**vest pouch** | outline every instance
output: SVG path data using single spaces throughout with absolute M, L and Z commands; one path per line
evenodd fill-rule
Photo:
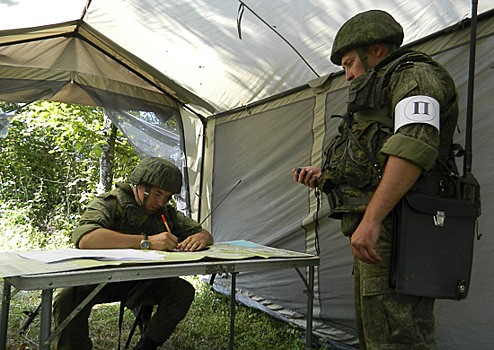
M 375 107 L 374 103 L 376 100 L 375 94 L 377 93 L 375 88 L 377 80 L 377 75 L 375 71 L 372 71 L 368 73 L 358 77 L 353 80 L 349 86 L 348 91 L 348 97 L 347 104 L 349 112 L 355 112 L 363 110 L 371 109 Z
M 472 264 L 477 212 L 475 206 L 469 201 L 452 198 L 439 198 L 413 192 L 409 192 L 404 196 L 395 209 L 394 214 L 394 224 L 392 258 L 390 273 L 390 287 L 394 288 L 401 293 L 411 295 L 435 298 L 460 300 L 467 297 L 470 281 L 470 277 Z
M 114 230 L 124 233 L 136 233 L 143 232 L 141 225 L 149 216 L 149 215 L 139 207 L 134 205 L 127 205 L 123 210 L 121 219 L 116 221 Z
M 368 121 L 355 121 L 350 127 L 343 123 L 340 127 L 341 133 L 333 139 L 327 151 L 323 177 L 322 178 L 323 182 L 329 181 L 335 185 L 339 185 L 346 184 L 355 189 L 362 189 L 370 186 L 377 187 L 379 180 L 375 175 L 375 171 L 367 156 L 366 152 L 373 154 L 384 166 L 385 157 L 379 159 L 378 155 L 378 151 L 389 137 L 389 133 L 385 132 L 378 122 L 370 120 Z M 352 132 L 360 145 L 356 144 L 348 134 Z

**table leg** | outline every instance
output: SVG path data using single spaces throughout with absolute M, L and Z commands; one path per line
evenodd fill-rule
M 308 280 L 309 278 L 307 297 L 308 297 L 307 308 L 306 340 L 306 349 L 312 349 L 312 337 L 313 315 L 314 283 L 314 266 L 309 266 L 309 273 Z
M 87 305 L 102 288 L 108 284 L 106 283 L 101 283 L 88 295 L 86 297 L 66 318 L 63 322 L 58 325 L 58 328 L 54 329 L 54 333 L 49 334 L 46 339 L 43 340 L 44 343 L 48 344 L 48 350 L 49 348 L 49 344 L 56 338 L 72 319 L 76 317 L 79 312 Z M 49 332 L 51 326 L 51 322 L 50 320 L 48 331 Z M 50 302 L 50 307 L 49 309 L 51 313 L 51 299 Z M 43 312 L 43 307 L 42 310 Z
M 0 326 L 0 350 L 6 350 L 7 333 L 8 325 L 9 311 L 11 296 L 11 287 L 10 283 L 5 280 L 4 279 L 3 288 L 2 303 L 1 307 Z
M 232 276 L 231 287 L 230 299 L 231 303 L 231 311 L 230 315 L 231 319 L 230 328 L 230 337 L 229 350 L 233 350 L 234 343 L 234 339 L 235 317 L 235 311 L 236 313 L 235 304 L 236 282 L 236 278 L 237 272 L 232 272 L 231 275 Z
M 48 337 L 49 339 L 51 328 L 51 317 L 52 309 L 53 289 L 46 289 L 42 291 L 41 311 L 40 316 L 40 337 L 39 335 L 40 343 L 40 350 L 50 350 L 50 342 L 47 342 Z

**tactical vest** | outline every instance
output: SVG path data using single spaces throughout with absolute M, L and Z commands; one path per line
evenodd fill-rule
M 331 212 L 330 216 L 337 219 L 341 218 L 342 213 L 363 213 L 380 182 L 380 175 L 376 169 L 384 169 L 388 157 L 380 151 L 387 140 L 393 133 L 393 113 L 392 108 L 397 101 L 391 101 L 390 93 L 387 88 L 392 74 L 399 66 L 415 62 L 434 63 L 428 55 L 416 52 L 400 52 L 392 54 L 376 66 L 374 70 L 353 80 L 349 87 L 346 119 L 339 125 L 339 135 L 333 138 L 325 152 L 325 162 L 323 166 L 323 174 L 319 183 L 319 188 L 328 195 Z M 398 91 L 398 96 L 393 95 L 394 100 L 403 98 Z

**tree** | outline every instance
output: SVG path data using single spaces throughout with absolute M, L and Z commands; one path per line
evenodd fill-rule
M 22 217 L 15 216 L 17 220 L 26 220 L 34 227 L 49 236 L 54 232 L 60 231 L 60 226 L 66 226 L 75 223 L 81 211 L 81 206 L 89 201 L 97 192 L 97 186 L 100 181 L 100 158 L 108 142 L 104 124 L 104 116 L 101 109 L 89 106 L 49 102 L 37 102 L 23 108 L 11 121 L 7 137 L 0 139 L 0 206 L 0 220 L 6 220 L 10 216 L 22 212 Z M 118 156 L 114 163 L 112 177 L 117 181 L 123 181 L 140 159 L 121 133 L 117 132 L 114 145 L 115 151 Z M 4 103 L 0 105 L 3 110 L 10 110 L 14 106 Z
M 115 151 L 115 143 L 118 129 L 106 115 L 104 115 L 104 127 L 103 129 L 106 136 L 106 142 L 102 146 L 102 152 L 100 158 L 100 181 L 98 187 L 98 192 L 106 192 L 111 190 L 113 178 L 113 170 Z

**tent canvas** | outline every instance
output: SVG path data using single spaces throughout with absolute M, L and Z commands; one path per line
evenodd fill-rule
M 244 1 L 100 1 L 48 1 L 40 2 L 24 0 L 1 2 L 2 19 L 0 37 L 0 100 L 28 101 L 39 98 L 104 106 L 122 131 L 131 136 L 135 129 L 145 129 L 146 138 L 134 145 L 145 156 L 155 146 L 187 169 L 188 196 L 184 192 L 185 207 L 195 219 L 202 220 L 215 209 L 206 222 L 216 240 L 249 239 L 262 244 L 313 253 L 316 246 L 314 221 L 317 202 L 312 192 L 293 183 L 290 170 L 295 166 L 321 163 L 323 149 L 339 122 L 328 117 L 345 110 L 346 82 L 327 58 L 334 34 L 343 22 L 355 13 L 375 7 L 371 2 L 350 5 L 322 0 L 287 2 Z M 482 185 L 483 213 L 478 224 L 484 238 L 477 243 L 469 298 L 461 302 L 437 301 L 437 342 L 440 349 L 488 349 L 494 340 L 490 329 L 494 315 L 490 302 L 493 288 L 488 255 L 494 248 L 487 231 L 494 225 L 491 218 L 493 186 L 487 182 L 494 174 L 491 157 L 493 124 L 489 119 L 493 81 L 492 72 L 493 22 L 493 0 L 481 2 L 477 47 L 473 171 Z M 469 3 L 462 1 L 419 1 L 384 4 L 381 8 L 389 11 L 404 25 L 407 44 L 434 55 L 453 74 L 460 93 L 461 117 L 465 115 L 469 28 Z M 327 218 L 327 200 L 321 196 L 322 207 L 318 214 L 321 262 L 316 281 L 316 331 L 342 344 L 355 344 L 349 241 L 339 233 L 339 223 Z M 239 286 L 257 300 L 263 300 L 284 317 L 304 318 L 305 297 L 300 280 L 292 270 L 282 274 L 241 274 L 238 279 Z M 176 118 L 181 126 L 179 132 L 168 134 L 162 124 L 168 118 Z M 128 111 L 153 112 L 150 119 L 137 118 Z M 457 134 L 457 141 L 462 142 L 463 134 Z M 248 7 L 240 11 L 240 2 Z M 34 18 L 24 13 L 37 13 Z
M 314 218 L 316 214 L 316 200 L 310 190 L 294 186 L 290 169 L 296 166 L 310 164 L 321 165 L 324 146 L 336 133 L 340 120 L 330 116 L 344 113 L 347 90 L 342 73 L 313 82 L 304 89 L 271 101 L 215 118 L 208 125 L 208 135 L 214 139 L 213 150 L 209 149 L 213 159 L 212 192 L 219 195 L 219 199 L 241 177 L 243 188 L 237 188 L 237 196 L 227 199 L 217 210 L 212 220 L 215 237 L 221 240 L 227 238 L 240 226 L 245 239 L 260 240 L 265 244 L 315 252 Z M 347 344 L 353 344 L 354 339 L 339 331 L 355 334 L 352 328 L 352 263 L 348 239 L 341 235 L 337 222 L 326 217 L 329 211 L 327 201 L 323 196 L 319 219 L 319 240 L 322 260 L 317 275 L 316 318 L 330 328 L 316 324 L 315 331 Z M 492 341 L 488 328 L 494 318 L 493 307 L 484 301 L 492 298 L 490 272 L 485 256 L 491 251 L 490 238 L 485 236 L 475 243 L 476 248 L 471 289 L 468 299 L 460 302 L 441 300 L 436 301 L 437 343 L 440 349 L 487 349 Z M 489 181 L 493 174 L 491 149 L 494 145 L 491 137 L 494 127 L 489 119 L 493 81 L 492 60 L 482 59 L 492 55 L 494 40 L 494 18 L 493 13 L 479 23 L 476 71 L 476 83 L 474 131 L 474 172 L 482 185 L 483 213 L 492 211 L 492 186 Z M 450 71 L 456 82 L 460 97 L 460 109 L 459 131 L 455 136 L 455 142 L 464 144 L 467 87 L 470 27 L 446 33 L 415 45 L 416 49 L 429 52 Z M 291 310 L 302 313 L 305 297 L 281 286 L 289 281 L 291 285 L 297 285 L 297 276 L 287 273 L 243 275 L 237 282 L 238 287 L 270 301 L 275 300 L 283 305 L 290 304 Z M 479 221 L 479 232 L 487 234 L 492 226 L 491 218 L 484 214 Z M 257 157 L 246 157 L 251 149 L 256 149 Z M 244 137 L 255 130 L 256 136 L 248 138 Z M 213 208 L 216 200 L 216 194 L 213 198 Z M 284 281 L 278 285 L 276 279 Z M 263 147 L 255 146 L 261 142 Z

